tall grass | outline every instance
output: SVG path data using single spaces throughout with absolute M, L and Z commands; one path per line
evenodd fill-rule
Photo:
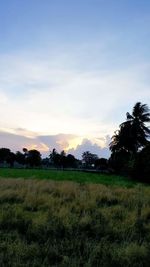
M 8 179 L 0 179 L 0 266 L 5 266 L 20 267 L 24 266 L 43 267 L 49 266 L 74 267 L 83 266 L 87 267 L 92 266 L 118 266 L 122 267 L 131 266 L 150 266 L 150 187 L 139 186 L 132 188 L 113 187 L 95 184 L 82 184 L 71 182 L 59 182 L 44 180 Z

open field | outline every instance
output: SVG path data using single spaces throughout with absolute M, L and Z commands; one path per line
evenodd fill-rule
M 67 267 L 77 267 L 81 266 L 90 267 L 97 267 L 101 266 L 108 267 L 114 266 L 123 267 L 131 266 L 136 267 L 150 266 L 150 188 L 145 186 L 140 185 L 130 188 L 116 187 L 94 184 L 83 184 L 71 182 L 59 182 L 47 180 L 29 179 L 19 179 L 0 178 L 0 266 L 3 267 L 46 267 L 50 266 Z
M 92 173 L 76 171 L 69 171 L 51 170 L 31 169 L 10 169 L 0 168 L 0 177 L 7 178 L 11 178 L 40 179 L 45 179 L 59 181 L 72 181 L 80 183 L 93 183 L 100 184 L 117 186 L 130 187 L 137 185 L 137 183 L 125 177 L 113 175 L 96 173 Z

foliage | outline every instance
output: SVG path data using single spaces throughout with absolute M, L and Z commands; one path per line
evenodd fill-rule
M 69 182 L 62 182 L 15 179 L 7 179 L 0 179 L 0 267 L 9 266 L 13 267 L 26 266 L 42 267 L 51 266 L 77 267 L 82 266 L 89 267 L 94 266 L 111 267 L 115 266 L 120 267 L 132 266 L 137 267 L 141 266 L 148 267 L 150 263 L 149 255 L 150 247 L 150 188 L 142 186 L 128 189 L 117 187 L 107 187 L 103 185 L 88 184 L 88 185 Z
M 148 143 L 136 156 L 133 167 L 132 172 L 132 176 L 141 181 L 150 182 L 150 143 Z
M 68 154 L 66 157 L 66 165 L 67 167 L 76 168 L 78 165 L 78 161 L 72 154 Z
M 46 168 L 48 168 L 50 165 L 50 159 L 47 157 L 41 160 L 43 161 L 41 162 L 43 167 Z
M 120 174 L 128 174 L 128 168 L 131 157 L 129 153 L 125 150 L 119 150 L 121 151 L 117 151 L 112 153 L 110 158 L 109 160 L 109 164 L 112 169 L 115 170 L 115 173 Z
M 15 159 L 16 161 L 16 157 L 15 153 L 11 152 L 10 152 L 7 158 L 7 163 L 11 165 L 9 166 L 12 167 L 14 166 Z
M 128 112 L 127 111 L 126 117 L 126 121 L 121 124 L 119 130 L 114 133 L 116 134 L 112 137 L 112 141 L 110 144 L 110 148 L 112 152 L 123 150 L 127 151 L 129 153 L 136 153 L 140 147 L 144 147 L 147 143 L 147 139 L 150 135 L 150 131 L 148 127 L 144 124 L 150 121 L 150 115 L 148 106 L 146 104 L 142 104 L 138 101 L 133 108 L 132 115 Z
M 52 167 L 53 166 L 61 168 L 69 168 L 67 167 L 73 168 L 77 167 L 77 160 L 74 156 L 70 154 L 66 155 L 65 151 L 61 151 L 60 155 L 56 150 L 57 149 L 53 149 L 49 156 Z
M 0 162 L 2 165 L 3 167 L 4 163 L 8 163 L 10 167 L 13 167 L 15 162 L 23 166 L 36 167 L 41 165 L 41 155 L 39 151 L 37 150 L 29 150 L 29 151 L 25 148 L 23 148 L 23 152 L 25 153 L 20 153 L 22 152 L 18 151 L 15 153 L 13 153 L 10 149 L 6 148 L 0 148 Z
M 0 148 L 0 162 L 2 162 L 7 161 L 7 160 L 9 156 L 11 151 L 9 150 L 11 149 L 5 148 Z
M 16 154 L 16 162 L 17 162 L 22 165 L 25 165 L 25 155 L 19 151 L 17 151 Z
M 39 151 L 34 149 L 32 150 L 30 150 L 26 152 L 26 156 L 25 158 L 27 166 L 28 164 L 31 168 L 32 167 L 40 166 L 41 164 L 41 155 Z
M 110 144 L 110 149 L 112 153 L 109 162 L 111 167 L 116 171 L 114 172 L 128 175 L 131 171 L 133 165 L 137 156 L 138 151 L 145 147 L 148 143 L 148 139 L 150 136 L 150 131 L 149 127 L 146 126 L 146 123 L 150 122 L 150 114 L 148 106 L 146 104 L 142 104 L 138 101 L 133 108 L 132 114 L 128 113 L 127 111 L 126 117 L 126 121 L 121 124 L 120 123 L 119 129 L 120 130 L 116 131 L 112 138 L 112 142 Z
M 95 168 L 99 170 L 104 171 L 108 170 L 108 160 L 105 158 L 99 158 L 101 159 L 97 159 L 95 162 Z
M 95 154 L 88 152 L 90 151 L 86 151 L 82 154 L 82 158 L 83 164 L 84 164 L 86 168 L 90 168 L 94 166 L 96 161 L 98 158 L 99 157 Z

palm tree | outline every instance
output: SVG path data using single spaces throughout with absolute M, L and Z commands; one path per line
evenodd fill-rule
M 126 114 L 126 121 L 122 123 L 119 127 L 120 128 L 118 132 L 115 132 L 114 136 L 112 137 L 112 141 L 110 144 L 110 150 L 113 152 L 124 150 L 131 153 L 135 153 L 139 150 L 138 149 L 144 146 L 148 143 L 148 140 L 147 140 L 150 136 L 150 129 L 145 124 L 149 122 L 150 122 L 150 111 L 147 105 L 140 102 L 137 102 L 133 108 L 132 114 L 131 115 L 128 111 Z
M 132 114 L 131 115 L 128 111 L 126 115 L 127 117 L 127 121 L 121 124 L 122 127 L 127 127 L 129 130 L 129 137 L 131 138 L 135 145 L 136 151 L 141 147 L 145 146 L 147 144 L 148 140 L 147 140 L 150 136 L 150 129 L 145 124 L 149 122 L 150 122 L 150 111 L 147 105 L 140 102 L 137 102 L 133 108 Z

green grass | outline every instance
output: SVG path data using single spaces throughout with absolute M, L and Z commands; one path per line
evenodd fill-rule
M 113 175 L 95 173 L 91 173 L 75 171 L 63 171 L 55 170 L 57 171 L 52 170 L 48 170 L 30 169 L 0 169 L 0 177 L 6 178 L 10 178 L 39 179 L 45 179 L 59 181 L 72 181 L 80 183 L 94 183 L 115 186 L 131 187 L 136 185 L 137 183 L 125 177 Z
M 135 186 L 131 188 L 108 186 L 100 184 L 67 182 L 65 181 L 55 181 L 43 179 L 19 179 L 0 178 L 0 267 L 67 267 L 125 267 L 150 267 L 150 187 L 142 185 Z M 51 174 L 50 178 L 57 175 L 62 175 L 62 172 L 47 172 L 46 177 Z M 96 175 L 80 173 L 83 179 L 88 176 L 90 181 Z M 79 173 L 63 173 L 75 178 Z M 31 174 L 29 170 L 23 172 L 27 178 Z M 34 175 L 36 174 L 43 174 L 46 172 L 38 171 L 33 171 Z M 8 171 L 13 174 L 15 170 L 5 170 L 8 176 Z M 15 171 L 15 175 L 17 172 L 19 178 L 19 171 Z

